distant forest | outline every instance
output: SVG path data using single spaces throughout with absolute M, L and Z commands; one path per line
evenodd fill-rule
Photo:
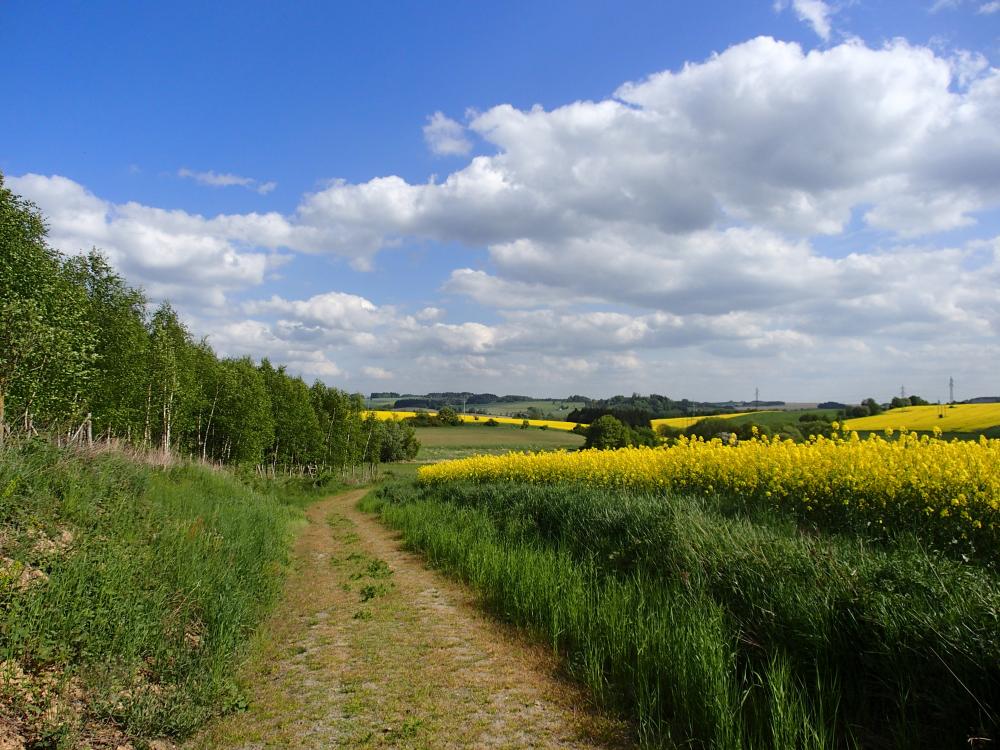
M 120 441 L 142 449 L 191 456 L 210 461 L 254 467 L 261 473 L 345 471 L 415 456 L 419 446 L 411 425 L 366 416 L 363 397 L 315 382 L 311 386 L 266 359 L 257 364 L 246 358 L 219 358 L 205 340 L 195 340 L 168 302 L 150 311 L 144 292 L 129 285 L 96 249 L 84 256 L 64 256 L 47 245 L 45 219 L 34 205 L 6 188 L 0 173 L 0 443 L 12 434 L 32 435 L 44 433 L 72 442 Z

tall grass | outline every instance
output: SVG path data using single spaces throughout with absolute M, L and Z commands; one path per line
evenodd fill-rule
M 992 573 L 927 553 L 914 543 L 872 549 L 855 539 L 801 534 L 790 522 L 764 517 L 751 518 L 723 514 L 718 503 L 680 497 L 656 497 L 556 485 L 472 484 L 457 482 L 432 487 L 388 486 L 367 502 L 434 563 L 469 580 L 499 615 L 544 634 L 601 701 L 634 717 L 644 740 L 711 748 L 968 747 L 967 737 L 996 736 L 1000 701 L 1000 583 Z
M 72 747 L 97 725 L 112 726 L 126 737 L 184 736 L 211 715 L 242 703 L 233 676 L 236 656 L 276 596 L 300 496 L 284 491 L 278 494 L 253 490 L 228 474 L 192 466 L 156 470 L 115 455 L 81 456 L 35 440 L 0 454 L 0 534 L 6 574 L 0 573 L 0 658 L 7 672 L 0 709 L 19 714 L 20 729 L 32 742 Z M 52 705 L 38 704 L 39 690 L 51 692 Z M 57 711 L 60 695 L 70 710 Z

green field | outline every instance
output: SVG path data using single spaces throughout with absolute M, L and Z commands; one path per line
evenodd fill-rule
M 415 428 L 422 447 L 417 457 L 417 462 L 431 462 L 480 454 L 500 454 L 512 451 L 537 451 L 567 449 L 572 450 L 582 446 L 585 438 L 576 434 L 560 430 L 532 428 L 524 429 L 514 426 L 501 425 L 492 427 L 473 423 L 454 427 L 435 427 Z

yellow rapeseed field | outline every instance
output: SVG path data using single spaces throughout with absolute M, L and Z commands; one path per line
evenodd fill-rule
M 502 424 L 522 425 L 524 419 L 508 417 L 487 415 L 459 414 L 458 416 L 465 422 L 481 424 L 490 419 Z M 545 426 L 552 429 L 571 431 L 576 427 L 578 423 L 562 421 L 529 419 L 529 426 L 536 427 Z M 403 419 L 415 416 L 417 412 L 409 411 L 372 410 L 365 414 L 373 414 L 380 420 Z M 437 414 L 432 411 L 426 413 Z
M 770 412 L 759 411 L 757 412 L 747 412 L 722 414 L 711 417 L 702 416 L 686 417 L 664 418 L 651 420 L 651 425 L 654 430 L 660 425 L 664 424 L 674 428 L 683 429 L 687 428 L 704 419 L 711 418 L 717 418 L 726 419 L 749 415 L 755 413 L 768 413 Z
M 465 422 L 475 422 L 482 423 L 490 419 L 502 424 L 521 425 L 524 420 L 520 418 L 486 415 L 459 414 L 459 417 Z M 572 431 L 578 423 L 552 420 L 542 420 L 530 419 L 528 421 L 530 426 L 535 427 L 545 426 L 552 429 Z
M 894 441 L 875 436 L 862 440 L 854 432 L 802 443 L 763 438 L 728 446 L 717 440 L 681 439 L 672 447 L 480 456 L 420 468 L 419 479 L 426 484 L 453 481 L 583 482 L 588 485 L 646 491 L 722 495 L 752 507 L 769 507 L 834 528 L 913 530 L 944 545 L 991 555 L 1000 553 L 1000 440 L 947 441 L 906 432 Z
M 408 411 L 370 410 L 372 411 L 364 412 L 364 415 L 373 414 L 380 420 L 388 420 L 397 419 L 399 420 L 416 416 L 416 412 Z
M 893 409 L 878 415 L 847 420 L 844 427 L 851 430 L 878 431 L 886 429 L 931 431 L 936 427 L 946 432 L 973 432 L 1000 425 L 1000 402 L 990 404 L 969 404 L 916 406 Z

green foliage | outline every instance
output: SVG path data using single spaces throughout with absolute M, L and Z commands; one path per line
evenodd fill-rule
M 262 372 L 247 358 L 222 360 L 218 365 L 216 387 L 205 423 L 204 454 L 219 457 L 228 462 L 247 465 L 257 465 L 263 463 L 265 451 L 274 441 L 274 424 L 271 399 Z
M 657 436 L 663 439 L 675 439 L 683 435 L 684 431 L 683 429 L 666 424 L 658 424 L 655 431 Z
M 417 455 L 420 449 L 420 444 L 413 426 L 407 422 L 399 420 L 391 420 L 380 423 L 384 434 L 381 441 L 381 462 L 392 462 L 413 460 Z
M 46 245 L 44 221 L 35 206 L 6 189 L 0 174 L 0 278 L 4 282 L 0 300 L 0 441 L 7 422 L 17 420 L 28 431 L 38 422 L 77 418 L 82 410 L 82 396 L 90 377 L 93 362 L 94 334 L 86 319 L 84 294 L 63 267 L 60 256 Z
M 274 426 L 274 438 L 266 460 L 273 465 L 287 466 L 319 463 L 323 452 L 323 437 L 318 416 L 313 406 L 310 390 L 301 378 L 289 376 L 282 365 L 275 369 L 266 358 L 261 364 L 260 368 L 271 405 L 271 414 Z
M 93 416 L 93 430 L 99 434 L 142 434 L 146 390 L 144 377 L 136 377 L 137 373 L 145 373 L 149 360 L 149 338 L 145 323 L 146 299 L 141 292 L 128 286 L 124 279 L 116 274 L 101 254 L 94 250 L 87 255 L 69 258 L 65 262 L 66 271 L 75 286 L 83 290 L 85 295 L 85 318 L 94 335 L 96 358 L 86 394 L 86 408 Z
M 706 440 L 710 440 L 721 435 L 729 436 L 735 433 L 734 426 L 729 420 L 720 418 L 710 418 L 702 419 L 685 429 L 685 435 L 700 437 Z
M 144 293 L 129 286 L 96 249 L 85 256 L 65 258 L 47 246 L 44 219 L 34 206 L 5 188 L 0 174 L 0 326 L 0 444 L 11 428 L 30 434 L 48 428 L 56 434 L 118 439 L 148 449 L 269 470 L 307 471 L 316 476 L 324 470 L 344 471 L 363 463 L 375 467 L 382 456 L 411 456 L 415 451 L 413 430 L 363 425 L 363 398 L 317 383 L 312 387 L 265 361 L 257 368 L 249 359 L 219 360 L 206 341 L 196 342 L 171 305 L 165 301 L 149 316 Z
M 440 409 L 437 414 L 438 421 L 443 425 L 454 426 L 462 425 L 462 420 L 455 410 L 447 406 Z
M 868 414 L 873 416 L 882 413 L 883 410 L 880 404 L 873 398 L 868 398 L 863 401 L 861 405 L 868 409 Z
M 625 447 L 630 444 L 630 432 L 627 426 L 612 415 L 604 415 L 596 419 L 587 430 L 585 448 L 610 449 Z

